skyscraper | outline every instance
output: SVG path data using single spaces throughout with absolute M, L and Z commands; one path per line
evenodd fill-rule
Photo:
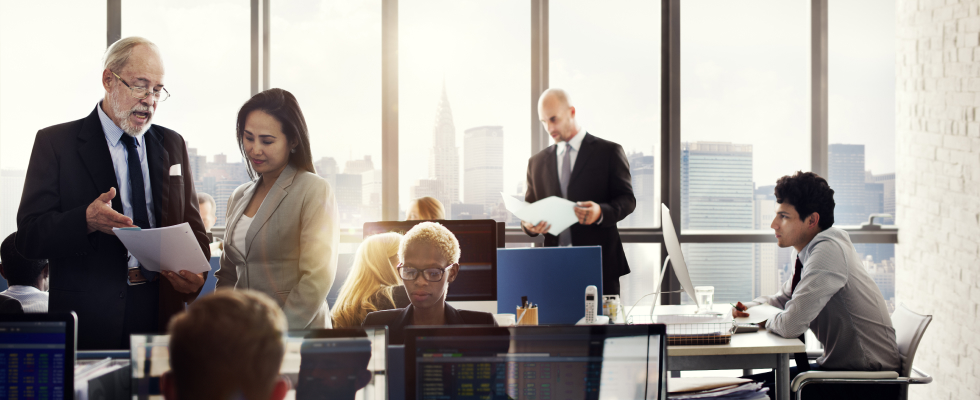
M 503 190 L 503 128 L 499 126 L 484 126 L 467 129 L 464 133 L 464 155 L 463 159 L 464 167 L 464 203 L 483 205 L 486 209 L 479 214 L 487 212 L 496 204 L 502 201 L 500 194 Z
M 756 243 L 755 248 L 755 278 L 753 298 L 762 295 L 770 295 L 777 292 L 781 283 L 779 272 L 790 258 L 791 248 L 779 248 L 776 243 Z M 774 185 L 759 187 L 755 192 L 755 200 L 756 230 L 771 231 L 771 224 L 775 217 L 776 199 L 774 193 Z
M 636 206 L 633 212 L 627 218 L 624 225 L 631 227 L 649 227 L 653 226 L 655 221 L 654 214 L 658 207 L 654 200 L 654 192 L 655 194 L 654 155 L 646 156 L 642 153 L 634 153 L 627 156 L 629 163 L 632 184 L 634 196 L 636 200 Z
M 834 198 L 836 205 L 834 211 L 835 225 L 858 225 L 867 220 L 865 187 L 865 160 L 864 145 L 838 144 L 830 144 L 828 158 L 828 182 L 834 191 Z
M 699 230 L 715 230 L 752 229 L 756 226 L 754 218 L 752 168 L 752 145 L 718 142 L 687 142 L 681 144 L 681 171 L 682 229 Z M 750 244 L 728 243 L 707 244 L 684 244 L 684 253 L 694 285 L 710 285 L 715 287 L 715 302 L 739 301 L 752 298 L 754 278 L 754 247 Z
M 430 156 L 429 171 L 429 178 L 442 182 L 443 191 L 437 196 L 433 196 L 440 200 L 446 206 L 460 202 L 459 167 L 459 150 L 455 143 L 455 129 L 452 112 L 445 86 L 443 84 L 442 96 L 437 108 L 433 134 L 434 141 Z

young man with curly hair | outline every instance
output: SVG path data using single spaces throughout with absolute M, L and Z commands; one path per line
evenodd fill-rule
M 411 304 L 405 308 L 372 312 L 367 315 L 362 326 L 387 326 L 389 330 L 389 344 L 404 344 L 404 328 L 413 325 L 438 326 L 447 325 L 497 325 L 492 314 L 474 311 L 458 310 L 446 303 L 446 295 L 450 283 L 454 281 L 459 273 L 460 246 L 453 233 L 439 223 L 431 222 L 423 222 L 415 226 L 406 233 L 400 244 L 398 255 L 400 262 L 397 269 L 410 298 Z
M 834 192 L 825 180 L 812 172 L 798 173 L 778 179 L 775 189 L 777 202 L 776 215 L 771 225 L 780 247 L 793 247 L 798 253 L 793 278 L 783 284 L 779 292 L 744 304 L 739 302 L 733 312 L 735 317 L 746 316 L 752 312 L 751 307 L 761 304 L 768 304 L 784 310 L 763 324 L 769 332 L 788 338 L 800 337 L 810 328 L 824 347 L 824 352 L 813 365 L 803 361 L 806 357 L 798 357 L 798 367 L 791 371 L 792 376 L 809 369 L 862 371 L 897 371 L 901 364 L 894 331 L 884 297 L 867 271 L 844 229 L 834 227 Z M 820 392 L 835 398 L 872 398 L 890 392 L 898 387 L 861 385 L 822 385 L 811 386 L 810 392 Z M 773 381 L 772 373 L 753 376 L 756 380 Z

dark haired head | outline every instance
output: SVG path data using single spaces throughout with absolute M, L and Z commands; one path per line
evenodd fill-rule
M 794 206 L 802 221 L 814 213 L 819 213 L 819 218 L 818 224 L 822 231 L 832 226 L 834 222 L 834 214 L 835 202 L 833 197 L 834 191 L 825 179 L 811 172 L 804 172 L 798 171 L 795 175 L 778 178 L 775 188 L 776 201 L 780 204 L 787 203 Z
M 15 248 L 15 238 L 16 232 L 11 234 L 0 243 L 0 263 L 2 263 L 5 277 L 7 281 L 8 285 L 34 286 L 39 278 L 48 262 L 47 260 L 30 260 L 23 257 Z
M 281 125 L 283 133 L 290 143 L 297 143 L 296 152 L 290 154 L 289 163 L 299 170 L 315 173 L 312 158 L 308 129 L 304 117 L 296 99 L 290 92 L 277 88 L 272 88 L 261 92 L 255 95 L 244 104 L 238 113 L 236 131 L 240 150 L 244 160 L 248 160 L 248 156 L 245 151 L 243 142 L 245 125 L 248 116 L 254 111 L 262 111 L 276 119 Z M 245 162 L 250 177 L 255 179 L 255 173 L 250 162 Z

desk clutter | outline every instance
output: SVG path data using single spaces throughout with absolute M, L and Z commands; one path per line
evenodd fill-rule
M 668 383 L 669 390 L 668 399 L 714 399 L 737 400 L 768 400 L 768 388 L 763 388 L 761 383 L 742 378 L 669 378 Z

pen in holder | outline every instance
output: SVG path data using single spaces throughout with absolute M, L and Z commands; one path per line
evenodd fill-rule
M 538 325 L 538 308 L 535 306 L 524 308 L 518 306 L 516 309 L 517 321 L 516 325 L 520 326 L 527 325 Z

